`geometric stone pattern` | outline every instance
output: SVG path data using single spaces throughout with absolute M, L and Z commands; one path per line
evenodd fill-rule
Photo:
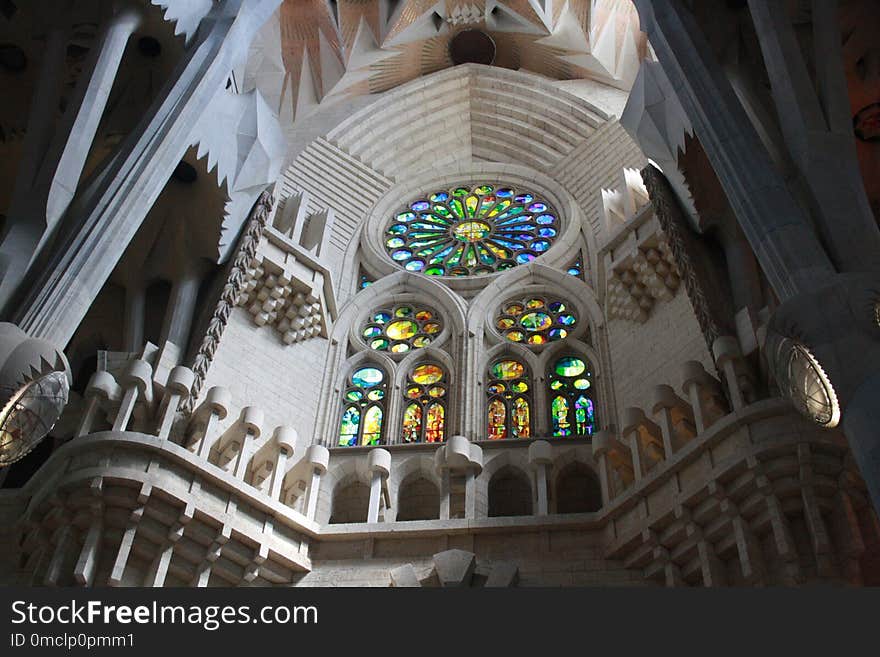
M 237 304 L 247 310 L 252 316 L 254 323 L 259 326 L 272 326 L 281 334 L 283 342 L 289 345 L 321 335 L 326 329 L 323 311 L 319 296 L 310 291 L 310 287 L 285 273 L 265 257 L 254 259 L 246 273 L 245 282 Z
M 627 254 L 613 264 L 607 286 L 607 312 L 609 317 L 641 322 L 645 322 L 656 301 L 672 299 L 680 284 L 680 278 L 665 236 L 655 233 L 639 245 L 638 249 L 633 253 Z

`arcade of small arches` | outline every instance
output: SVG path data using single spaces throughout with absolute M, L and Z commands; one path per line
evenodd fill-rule
M 522 454 L 507 455 L 502 453 L 490 459 L 485 470 L 477 479 L 477 494 L 476 517 L 498 517 L 538 515 L 539 486 L 546 486 L 547 512 L 551 514 L 590 513 L 601 510 L 603 503 L 600 483 L 589 456 L 582 454 L 565 454 L 558 456 L 550 469 L 552 474 L 543 482 L 536 476 Z M 448 509 L 445 514 L 441 509 L 444 486 L 442 478 L 431 465 L 431 459 L 424 456 L 415 456 L 400 464 L 398 474 L 393 470 L 388 484 L 390 505 L 381 507 L 378 518 L 379 522 L 397 522 L 422 520 L 457 519 L 466 517 L 463 485 L 448 484 Z M 341 467 L 329 493 L 329 504 L 319 516 L 319 520 L 331 524 L 367 522 L 370 487 L 368 480 L 355 474 L 343 475 Z

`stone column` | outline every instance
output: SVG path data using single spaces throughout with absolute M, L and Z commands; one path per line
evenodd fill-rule
M 188 367 L 177 366 L 172 369 L 165 387 L 164 407 L 156 436 L 163 440 L 168 438 L 179 404 L 189 396 L 195 378 L 193 372 Z
M 124 390 L 123 397 L 112 428 L 113 431 L 125 431 L 127 427 L 139 395 L 146 402 L 152 402 L 152 367 L 145 361 L 137 359 L 130 361 L 122 378 L 122 386 Z
M 200 439 L 197 432 L 193 436 L 194 440 L 188 445 L 191 449 L 197 442 L 196 454 L 207 461 L 211 449 L 217 437 L 212 435 L 214 431 L 216 424 L 226 418 L 231 401 L 231 394 L 228 389 L 216 385 L 208 390 L 205 400 L 196 411 L 194 415 L 198 419 L 204 418 L 205 426 Z
M 120 388 L 111 374 L 105 371 L 97 371 L 92 376 L 87 387 L 85 396 L 88 401 L 79 426 L 75 435 L 79 437 L 89 434 L 92 430 L 97 412 L 100 408 L 102 401 L 119 400 L 122 393 Z
M 306 453 L 306 460 L 311 466 L 312 470 L 312 474 L 307 493 L 307 501 L 305 509 L 305 516 L 311 520 L 315 520 L 317 511 L 317 506 L 319 498 L 321 481 L 329 466 L 329 450 L 321 445 L 315 444 L 310 446 Z
M 685 3 L 675 0 L 635 0 L 642 29 L 646 31 L 653 48 L 713 167 L 746 236 L 755 253 L 770 284 L 781 301 L 811 289 L 834 273 L 832 265 L 813 229 L 810 219 L 788 189 L 782 175 L 775 167 L 715 55 Z
M 597 468 L 599 476 L 603 506 L 607 505 L 613 497 L 613 493 L 611 489 L 609 477 L 607 455 L 610 432 L 606 428 L 597 432 L 593 435 L 592 446 L 593 457 L 597 464 Z
M 720 336 L 713 342 L 712 349 L 717 366 L 723 372 L 726 385 L 730 398 L 731 405 L 734 411 L 740 410 L 745 404 L 742 392 L 739 385 L 735 364 L 742 356 L 737 339 L 731 336 Z
M 534 468 L 536 476 L 536 490 L 537 496 L 536 515 L 543 516 L 548 515 L 549 511 L 548 498 L 548 470 L 552 463 L 552 447 L 549 442 L 542 440 L 533 442 L 529 447 L 529 463 Z
M 243 408 L 241 415 L 240 420 L 244 430 L 244 434 L 241 441 L 234 468 L 233 476 L 244 481 L 248 464 L 252 455 L 254 441 L 261 435 L 261 426 L 264 420 L 264 415 L 261 409 L 251 406 Z
M 371 474 L 370 493 L 367 520 L 368 523 L 374 523 L 378 522 L 380 506 L 380 499 L 383 493 L 383 483 L 390 473 L 391 459 L 391 454 L 387 450 L 379 448 L 374 448 L 369 452 L 368 459 L 368 467 Z
M 688 361 L 682 365 L 683 380 L 682 389 L 685 392 L 692 407 L 694 418 L 695 428 L 698 435 L 702 434 L 707 427 L 704 412 L 702 400 L 701 390 L 706 373 L 701 363 L 697 361 Z

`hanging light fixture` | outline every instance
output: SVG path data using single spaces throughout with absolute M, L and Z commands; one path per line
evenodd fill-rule
M 30 337 L 14 324 L 0 323 L 0 467 L 8 466 L 28 454 L 52 429 L 67 402 L 71 379 L 67 361 L 63 353 L 47 341 Z

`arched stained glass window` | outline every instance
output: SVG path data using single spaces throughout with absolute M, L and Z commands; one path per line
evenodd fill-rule
M 349 378 L 348 385 L 343 395 L 343 406 L 340 423 L 338 445 L 343 446 L 372 445 L 383 444 L 383 424 L 387 383 L 384 370 L 372 365 L 367 365 L 357 369 Z
M 425 363 L 416 366 L 409 372 L 405 389 L 406 402 L 402 423 L 402 438 L 404 443 L 425 442 L 443 442 L 446 436 L 446 411 L 445 400 L 447 393 L 447 379 L 444 369 L 439 365 L 432 363 Z
M 558 299 L 539 296 L 532 296 L 513 300 L 503 303 L 494 322 L 496 327 L 509 341 L 536 346 L 563 339 L 574 329 L 578 322 L 577 315 L 569 305 Z
M 552 365 L 548 376 L 549 384 L 548 396 L 552 434 L 557 437 L 588 436 L 595 432 L 597 424 L 592 373 L 587 360 L 577 356 L 568 355 L 556 359 Z
M 440 190 L 414 201 L 392 218 L 384 234 L 384 245 L 391 259 L 407 270 L 431 276 L 464 276 L 486 274 L 531 262 L 550 248 L 561 230 L 557 213 L 533 193 L 498 184 L 478 184 Z
M 375 350 L 401 354 L 411 350 L 428 346 L 442 332 L 442 322 L 435 310 L 412 304 L 401 304 L 395 306 L 374 311 L 362 328 L 361 335 L 369 347 Z
M 487 433 L 490 440 L 510 438 L 528 438 L 531 434 L 531 392 L 528 369 L 521 362 L 510 358 L 503 358 L 493 363 L 489 368 L 487 387 Z

